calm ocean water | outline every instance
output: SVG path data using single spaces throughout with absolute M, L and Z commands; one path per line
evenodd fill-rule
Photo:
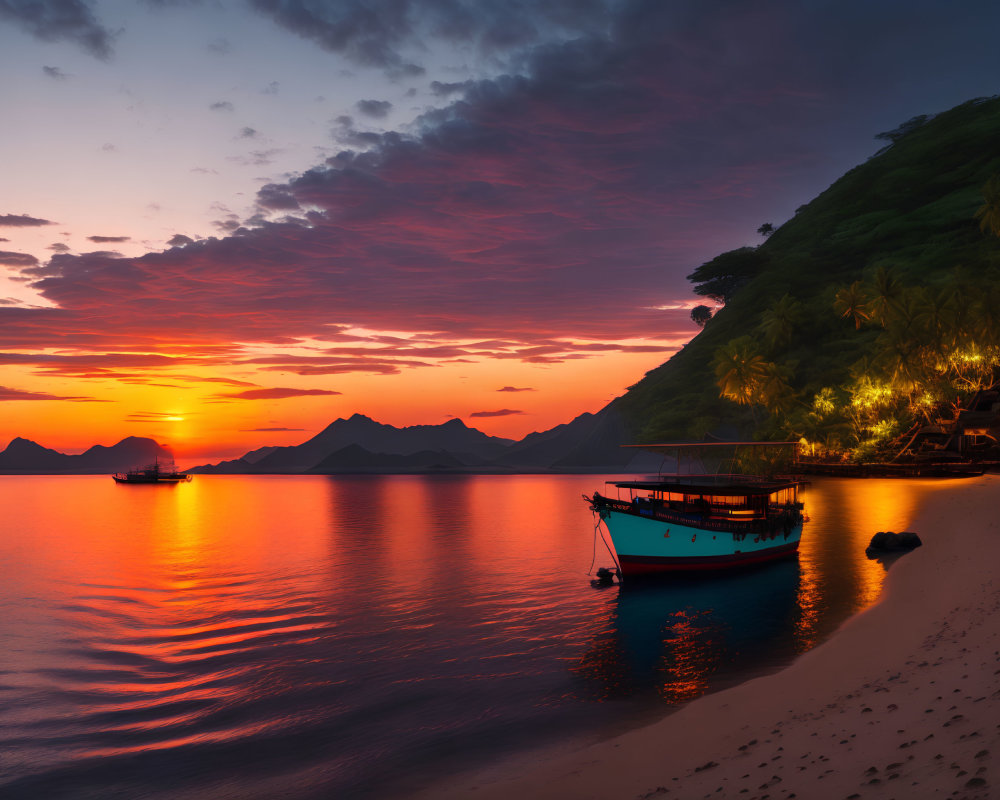
M 593 522 L 580 493 L 603 489 L 604 476 L 304 477 L 199 476 L 180 486 L 118 486 L 105 476 L 0 476 L 0 637 L 0 796 L 7 798 L 373 798 L 404 795 L 450 774 L 559 738 L 595 739 L 669 712 L 674 704 L 780 666 L 828 636 L 846 617 L 877 600 L 886 570 L 862 552 L 873 531 L 906 529 L 928 495 L 947 489 L 948 482 L 822 480 L 805 493 L 807 522 L 798 559 L 731 576 L 671 580 L 651 586 L 592 588 L 587 575 L 594 549 Z M 598 540 L 597 566 L 613 563 Z

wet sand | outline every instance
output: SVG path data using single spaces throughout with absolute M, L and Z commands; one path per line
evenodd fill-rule
M 422 793 L 420 797 L 525 800 L 529 798 L 623 799 L 672 798 L 732 798 L 751 800 L 838 798 L 848 799 L 1000 798 L 1000 476 L 947 482 L 912 526 L 925 544 L 892 563 L 881 602 L 845 623 L 835 635 L 782 671 L 697 700 L 655 724 L 585 748 L 556 747 L 455 778 Z

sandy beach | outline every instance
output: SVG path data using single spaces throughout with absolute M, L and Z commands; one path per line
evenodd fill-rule
M 651 798 L 777 800 L 781 798 L 898 798 L 1000 798 L 1000 715 L 1000 576 L 1000 476 L 947 482 L 910 527 L 922 537 L 923 546 L 899 558 L 890 568 L 883 596 L 876 605 L 846 622 L 833 637 L 779 672 L 694 701 L 659 722 L 583 749 L 545 751 L 459 777 L 420 795 L 429 798 L 578 798 L 637 800 Z

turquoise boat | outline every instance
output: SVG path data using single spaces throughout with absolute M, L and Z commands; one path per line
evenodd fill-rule
M 730 473 L 695 475 L 660 475 L 652 479 L 608 482 L 614 497 L 596 492 L 586 499 L 610 536 L 620 576 L 632 576 L 669 572 L 718 570 L 753 565 L 793 556 L 797 553 L 805 519 L 798 495 L 802 482 L 791 478 L 769 478 Z M 680 446 L 659 445 L 657 449 Z

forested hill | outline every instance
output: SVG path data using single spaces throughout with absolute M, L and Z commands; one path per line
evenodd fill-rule
M 901 365 L 891 350 L 921 352 L 928 360 L 924 370 L 940 369 L 985 328 L 994 345 L 998 326 L 982 318 L 1000 286 L 1000 239 L 983 222 L 984 194 L 992 196 L 994 223 L 1000 207 L 1000 98 L 974 100 L 931 118 L 916 118 L 878 137 L 888 144 L 877 154 L 842 177 L 757 246 L 723 254 L 698 268 L 690 277 L 698 293 L 726 303 L 683 350 L 651 372 L 612 405 L 624 416 L 636 441 L 664 441 L 716 433 L 778 437 L 808 435 L 804 428 L 817 427 L 818 406 L 837 407 L 841 428 L 850 427 L 859 381 L 888 386 L 887 392 L 900 392 L 892 410 L 897 430 L 909 423 L 902 415 L 903 393 L 913 402 L 917 367 Z M 757 386 L 738 402 L 720 398 L 719 378 L 727 352 L 730 362 L 756 373 Z M 944 354 L 932 355 L 923 333 L 941 328 L 944 316 L 963 329 Z

